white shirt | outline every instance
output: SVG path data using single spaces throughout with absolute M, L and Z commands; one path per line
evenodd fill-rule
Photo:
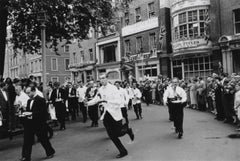
M 43 93 L 36 88 L 36 94 L 41 97 L 44 98 Z
M 108 102 L 106 103 L 102 103 L 102 104 L 104 107 L 104 111 L 100 119 L 102 120 L 104 117 L 107 110 L 111 116 L 112 116 L 114 120 L 119 121 L 123 118 L 122 115 L 121 108 L 120 106 L 122 102 L 121 103 L 121 98 L 120 93 L 116 86 L 109 84 L 108 82 L 106 86 L 101 86 L 98 91 L 98 92 L 94 98 L 88 102 L 88 106 L 93 106 L 91 105 L 97 104 L 100 99 L 99 95 L 97 94 L 100 94 L 102 100 L 106 100 Z
M 173 89 L 171 85 L 169 86 L 168 86 L 164 93 L 163 100 L 165 105 L 167 103 L 167 99 L 169 98 L 173 98 L 178 95 L 180 98 L 181 96 L 181 98 L 180 102 L 182 103 L 187 101 L 187 95 L 183 88 L 182 88 L 178 86 L 177 85 L 175 92 Z
M 133 90 L 131 87 L 127 87 L 129 88 L 126 88 L 127 93 L 129 97 L 129 99 L 132 99 L 134 97 Z
M 6 92 L 1 89 L 1 91 L 3 95 L 5 100 L 8 101 L 8 98 Z
M 127 93 L 126 89 L 120 87 L 118 90 L 119 90 L 121 98 L 121 103 L 120 107 L 123 108 L 127 106 L 125 105 L 127 105 L 129 101 L 129 97 Z
M 137 88 L 133 89 L 135 88 L 132 89 L 133 95 L 133 100 L 132 101 L 133 105 L 138 104 L 136 103 L 141 103 L 141 99 L 142 95 L 141 91 Z
M 85 98 L 85 96 L 87 88 L 83 86 L 84 87 L 78 87 L 76 93 L 76 94 L 78 98 L 78 102 L 83 102 L 83 101 Z
M 20 105 L 20 106 L 25 108 L 27 106 L 27 102 L 29 99 L 29 97 L 25 92 L 21 91 L 19 97 L 17 94 L 15 101 L 15 105 Z

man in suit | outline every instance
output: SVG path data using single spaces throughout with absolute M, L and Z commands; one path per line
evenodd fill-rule
M 3 131 L 7 131 L 10 130 L 9 116 L 10 114 L 10 106 L 8 94 L 7 92 L 6 85 L 4 82 L 0 82 L 0 113 L 2 113 L 2 126 L 1 126 Z
M 68 106 L 71 116 L 72 120 L 75 121 L 76 119 L 76 113 L 78 104 L 77 101 L 76 89 L 74 88 L 71 82 L 68 83 L 67 95 L 68 93 L 67 98 L 68 102 Z
M 52 92 L 50 100 L 52 101 L 54 108 L 55 106 L 56 114 L 57 118 L 60 124 L 60 130 L 64 130 L 66 129 L 65 124 L 66 108 L 64 101 L 65 99 L 65 93 L 63 89 L 59 88 L 60 84 L 59 82 L 54 82 L 54 90 Z
M 123 118 L 121 108 L 121 104 L 122 102 L 120 93 L 116 86 L 112 85 L 113 84 L 108 83 L 107 76 L 103 74 L 100 78 L 100 80 L 102 85 L 99 89 L 98 92 L 93 99 L 85 103 L 89 106 L 94 105 L 100 103 L 102 103 L 104 107 L 104 111 L 101 117 L 101 120 L 103 120 L 103 123 L 110 138 L 118 149 L 120 153 L 115 157 L 117 158 L 121 158 L 127 155 L 128 155 L 128 153 L 126 149 L 119 139 L 119 137 L 123 136 L 126 134 L 128 134 L 133 142 L 134 136 L 133 132 L 131 128 L 123 129 L 122 120 Z
M 30 161 L 31 159 L 32 146 L 34 142 L 34 135 L 36 134 L 39 140 L 45 151 L 47 156 L 46 158 L 51 158 L 54 156 L 55 152 L 49 140 L 47 133 L 47 124 L 46 122 L 48 114 L 47 111 L 47 107 L 45 99 L 40 97 L 36 92 L 36 87 L 32 86 L 34 87 L 27 87 L 26 92 L 30 98 L 27 103 L 26 112 L 23 113 L 26 117 L 24 121 L 24 136 L 23 153 L 23 157 L 20 161 Z

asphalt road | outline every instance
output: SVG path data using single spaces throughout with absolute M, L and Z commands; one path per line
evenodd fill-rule
M 148 107 L 143 104 L 143 120 L 135 120 L 135 116 L 133 111 L 129 111 L 129 115 L 130 123 L 135 134 L 135 139 L 132 143 L 128 135 L 122 137 L 121 139 L 128 151 L 129 155 L 121 159 L 115 159 L 115 157 L 118 153 L 117 149 L 109 139 L 101 122 L 99 127 L 90 127 L 90 121 L 84 124 L 80 122 L 74 122 L 68 125 L 66 131 L 55 131 L 53 139 L 51 141 L 56 151 L 56 156 L 48 161 L 110 161 L 114 160 L 127 161 L 236 161 L 240 160 L 240 139 L 231 139 L 227 137 L 229 134 L 236 133 L 234 126 L 214 120 L 213 114 L 193 110 L 189 109 L 185 109 L 184 120 L 184 133 L 182 139 L 178 139 L 172 128 L 172 123 L 168 119 L 167 107 L 152 105 Z M 15 161 L 19 159 L 21 154 L 22 137 L 18 136 L 11 141 L 7 140 L 0 140 L 0 161 Z M 43 149 L 39 143 L 33 146 L 32 159 L 34 161 L 40 161 L 44 160 L 45 154 Z

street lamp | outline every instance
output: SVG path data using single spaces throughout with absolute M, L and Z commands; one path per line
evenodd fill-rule
M 39 21 L 41 25 L 40 24 L 41 30 L 41 40 L 42 56 L 42 76 L 43 88 L 43 92 L 45 92 L 44 89 L 45 91 L 47 86 L 46 83 L 47 79 L 46 78 L 46 53 L 45 49 L 46 39 L 46 31 L 45 33 L 46 28 L 46 24 L 47 20 L 46 13 L 44 10 L 41 10 L 38 15 L 38 21 Z

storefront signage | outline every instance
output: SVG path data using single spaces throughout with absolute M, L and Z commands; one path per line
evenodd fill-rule
M 171 4 L 171 12 L 173 13 L 179 10 L 183 10 L 181 9 L 197 6 L 210 5 L 210 0 L 173 0 Z
M 152 53 L 142 54 L 133 55 L 129 57 L 125 57 L 125 61 L 128 62 L 133 62 L 139 60 L 146 60 L 150 58 L 154 58 L 157 57 L 156 52 Z
M 207 43 L 207 42 L 203 37 L 202 39 L 186 40 L 181 41 L 172 43 L 173 50 L 175 51 L 183 49 L 192 48 L 196 48 L 200 46 L 208 46 Z

